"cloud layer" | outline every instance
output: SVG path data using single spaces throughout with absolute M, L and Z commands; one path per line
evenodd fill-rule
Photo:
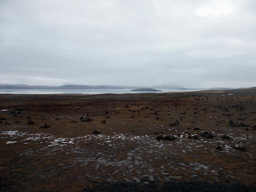
M 212 0 L 207 1 L 199 0 L 190 1 L 186 0 L 173 1 L 161 0 L 134 1 L 118 0 L 43 0 L 39 1 L 27 0 L 22 1 L 4 0 L 0 2 L 0 83 L 7 83 L 48 84 L 57 85 L 68 83 L 86 84 L 137 85 L 153 86 L 163 84 L 175 84 L 187 87 L 248 87 L 256 85 L 256 1 L 224 0 L 220 1 Z

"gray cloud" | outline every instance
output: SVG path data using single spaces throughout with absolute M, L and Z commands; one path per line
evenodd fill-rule
M 45 0 L 40 1 L 26 0 L 22 1 L 4 0 L 0 2 L 0 81 L 6 83 L 17 83 L 21 81 L 28 84 L 58 84 L 69 83 L 88 84 L 141 85 L 152 86 L 160 84 L 175 84 L 187 87 L 208 87 L 223 86 L 242 87 L 255 86 L 256 78 L 253 73 L 256 69 L 256 26 L 256 4 L 254 0 L 243 1 L 233 0 L 219 1 L 213 0 L 209 1 L 197 0 L 192 2 L 187 0 L 175 1 L 161 1 L 157 0 L 147 1 L 101 0 L 88 0 L 84 1 L 78 0 L 55 1 Z

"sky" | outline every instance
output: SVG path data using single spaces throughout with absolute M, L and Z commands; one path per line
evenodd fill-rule
M 256 86 L 256 0 L 250 0 L 117 0 L 0 0 L 0 84 L 58 85 L 69 84 L 100 85 L 122 85 L 141 86 L 174 85 L 191 88 L 232 87 L 232 88 Z

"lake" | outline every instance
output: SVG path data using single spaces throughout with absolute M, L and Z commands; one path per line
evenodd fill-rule
M 107 94 L 109 93 L 114 94 L 118 94 L 131 93 L 129 94 L 138 93 L 156 93 L 175 92 L 186 92 L 199 91 L 197 90 L 189 90 L 169 89 L 161 89 L 161 92 L 157 92 L 143 91 L 142 92 L 138 91 L 131 91 L 131 89 L 0 89 L 0 94 L 91 94 Z

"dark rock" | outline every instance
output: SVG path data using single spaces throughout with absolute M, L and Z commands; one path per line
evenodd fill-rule
M 157 117 L 155 119 L 157 120 L 161 118 Z
M 18 123 L 22 123 L 20 121 L 17 121 L 13 122 L 17 124 Z
M 8 120 L 6 118 L 0 117 L 0 120 Z
M 135 118 L 135 116 L 133 115 L 129 118 Z
M 49 128 L 51 126 L 47 125 L 47 123 L 45 123 L 45 125 L 39 128 Z
M 29 116 L 26 118 L 31 119 L 31 117 Z
M 110 118 L 110 116 L 106 116 L 105 118 Z
M 11 114 L 15 115 L 20 114 L 20 111 L 13 111 L 9 114 Z
M 156 138 L 159 140 L 174 140 L 177 138 L 175 136 L 171 135 L 167 134 L 169 135 L 161 135 Z
M 230 139 L 230 136 L 226 135 L 222 136 L 223 139 Z
M 170 126 L 176 126 L 180 124 L 178 120 L 176 120 L 176 122 L 170 124 Z
M 101 134 L 101 131 L 97 130 L 93 130 L 93 134 Z
M 106 122 L 105 118 L 104 120 L 100 121 L 101 123 L 105 124 Z
M 73 120 L 69 122 L 76 123 L 77 123 L 77 121 Z
M 248 127 L 250 126 L 243 123 L 241 123 L 240 126 L 247 127 Z
M 4 123 L 1 121 L 0 119 L 0 123 Z
M 232 114 L 226 113 L 228 114 L 222 114 L 222 116 L 235 116 Z
M 243 151 L 247 151 L 248 150 L 244 147 L 239 145 L 235 145 L 236 146 L 232 146 L 234 147 L 232 148 Z
M 9 124 L 6 120 L 5 123 L 2 125 L 10 125 L 10 122 Z
M 213 134 L 208 132 L 205 132 L 201 134 L 202 137 L 209 138 L 214 138 L 214 135 Z
M 241 123 L 232 119 L 231 119 L 229 124 L 230 124 L 231 127 L 248 127 L 250 126 L 243 123 Z
M 222 150 L 222 148 L 219 144 L 216 148 L 218 150 Z
M 154 115 L 159 115 L 155 110 Z
M 229 110 L 226 106 L 218 105 L 217 107 L 218 109 L 222 109 L 224 111 L 229 111 Z
M 188 138 L 190 139 L 194 139 L 198 140 L 199 139 L 198 135 L 189 135 Z
M 200 130 L 201 132 L 201 129 L 200 128 L 196 128 L 195 126 L 194 130 Z
M 233 120 L 232 118 L 229 123 L 231 127 L 240 127 L 241 125 L 242 124 L 238 122 Z
M 247 110 L 246 109 L 246 108 L 242 106 L 238 109 L 241 111 Z
M 156 131 L 155 134 L 158 134 L 158 131 Z
M 34 125 L 34 122 L 30 120 L 30 121 L 27 122 L 27 125 Z
M 105 114 L 109 114 L 109 112 L 107 111 L 105 111 Z

